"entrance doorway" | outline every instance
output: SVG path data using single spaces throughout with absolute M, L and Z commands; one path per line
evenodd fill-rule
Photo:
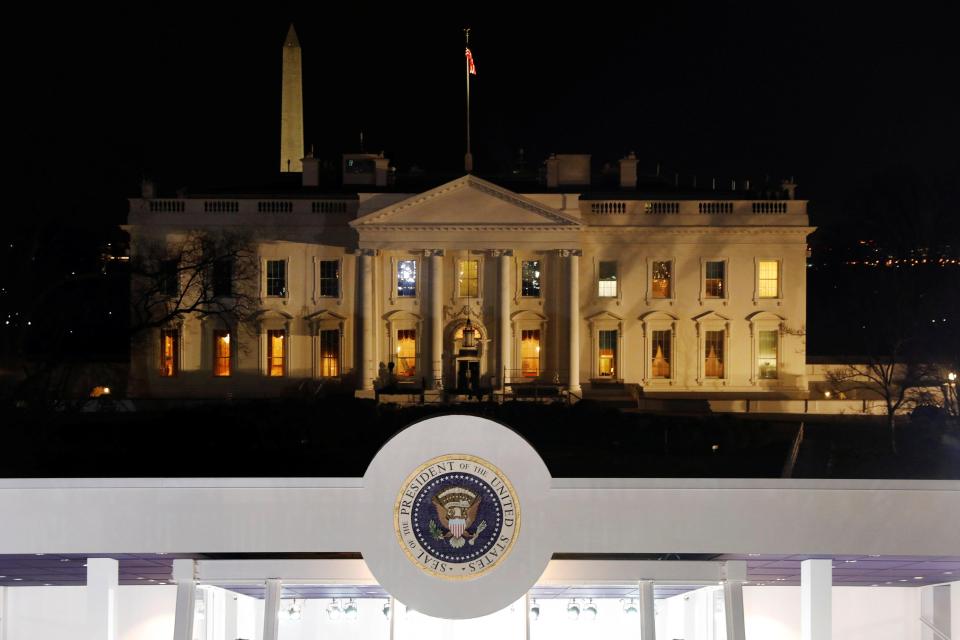
M 457 385 L 456 390 L 461 393 L 474 394 L 479 394 L 480 390 L 480 364 L 479 359 L 471 358 L 458 358 L 456 363 L 457 377 Z

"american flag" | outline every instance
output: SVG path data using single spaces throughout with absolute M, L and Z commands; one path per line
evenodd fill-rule
M 465 53 L 468 64 L 469 73 L 473 75 L 477 75 L 477 74 L 472 54 L 469 48 L 465 48 Z

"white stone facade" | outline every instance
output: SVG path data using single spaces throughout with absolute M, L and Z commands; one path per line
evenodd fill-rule
M 132 352 L 132 394 L 163 397 L 277 396 L 335 369 L 337 378 L 359 389 L 374 389 L 383 364 L 395 363 L 400 382 L 450 390 L 462 386 L 467 371 L 484 387 L 498 390 L 522 382 L 558 383 L 576 393 L 586 384 L 635 383 L 650 391 L 804 394 L 807 387 L 805 352 L 806 300 L 806 239 L 810 231 L 805 200 L 640 199 L 628 192 L 607 197 L 573 193 L 518 194 L 470 175 L 420 194 L 364 193 L 348 197 L 309 195 L 131 200 L 129 227 L 134 253 L 144 238 L 173 238 L 187 230 L 246 228 L 256 235 L 261 268 L 259 315 L 238 325 L 231 347 L 231 376 L 213 376 L 214 345 L 210 325 L 189 316 L 168 330 L 178 332 L 176 375 L 162 377 L 160 331 Z M 285 263 L 283 295 L 266 295 L 267 260 Z M 269 331 L 284 331 L 283 361 L 268 362 Z M 461 332 L 468 317 L 479 333 L 477 350 L 463 349 Z M 336 261 L 336 295 L 323 295 L 321 268 L 331 273 L 330 261 Z M 399 289 L 398 270 L 408 274 L 415 264 L 415 286 Z M 332 331 L 337 331 L 336 366 L 332 367 Z M 522 274 L 539 271 L 536 285 Z

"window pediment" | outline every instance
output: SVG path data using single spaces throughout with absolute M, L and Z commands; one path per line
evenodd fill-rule
M 729 318 L 711 310 L 702 313 L 693 317 L 693 320 L 699 324 L 710 322 L 724 323 L 729 322 Z
M 587 317 L 586 320 L 592 324 L 605 321 L 621 323 L 623 322 L 623 318 L 609 311 L 604 310 Z
M 347 317 L 331 310 L 323 309 L 305 316 L 305 320 L 312 322 L 316 322 L 328 320 L 333 320 L 342 321 L 347 319 Z
M 680 318 L 670 313 L 659 310 L 653 310 L 639 316 L 639 319 L 646 323 L 657 321 L 675 322 Z
M 384 314 L 383 319 L 389 322 L 412 321 L 420 322 L 422 318 L 420 315 L 404 310 L 396 310 Z
M 547 322 L 548 320 L 547 316 L 535 311 L 527 310 L 519 310 L 512 313 L 510 317 L 512 322 L 528 321 Z
M 778 315 L 768 311 L 758 311 L 748 315 L 746 318 L 749 322 L 754 323 L 766 321 L 771 322 L 782 323 L 785 319 Z

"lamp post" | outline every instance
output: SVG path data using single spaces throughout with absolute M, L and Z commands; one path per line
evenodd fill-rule
M 949 415 L 956 417 L 960 416 L 960 402 L 958 402 L 957 389 L 957 373 L 953 372 L 949 372 L 947 376 L 947 381 L 944 385 L 946 390 L 945 393 L 945 398 Z

